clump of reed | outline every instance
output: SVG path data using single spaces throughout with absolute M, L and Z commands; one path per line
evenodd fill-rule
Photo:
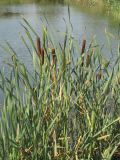
M 0 159 L 13 159 L 17 160 L 28 159 L 34 160 L 35 159 L 53 160 L 55 159 L 64 160 L 75 159 L 73 160 L 84 159 L 110 159 L 114 157 L 118 154 L 118 147 L 120 143 L 120 116 L 119 112 L 120 100 L 120 86 L 118 80 L 120 69 L 120 60 L 119 53 L 114 65 L 110 69 L 109 65 L 104 65 L 109 63 L 99 52 L 99 48 L 95 46 L 93 42 L 91 44 L 88 50 L 86 46 L 87 41 L 83 39 L 82 48 L 77 46 L 75 41 L 69 36 L 65 34 L 65 38 L 63 46 L 62 45 L 55 45 L 50 48 L 47 41 L 52 42 L 48 32 L 43 33 L 43 39 L 39 37 L 30 25 L 25 20 L 25 30 L 30 41 L 33 49 L 33 72 L 29 74 L 29 70 L 25 66 L 17 57 L 17 55 L 10 45 L 8 44 L 10 50 L 12 54 L 12 63 L 8 64 L 11 69 L 11 73 L 7 76 L 1 70 L 0 75 L 0 87 L 4 94 L 4 103 L 1 110 L 0 125 Z M 31 31 L 35 34 L 37 43 L 33 41 L 30 31 Z M 77 58 L 74 62 L 74 53 L 75 49 Z M 32 54 L 32 51 L 27 47 L 28 51 Z M 70 40 L 72 45 L 69 44 Z M 24 43 L 26 44 L 22 37 Z

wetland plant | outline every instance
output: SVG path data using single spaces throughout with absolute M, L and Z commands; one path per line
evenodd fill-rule
M 34 51 L 31 51 L 24 38 L 22 37 L 23 42 L 31 55 L 33 60 L 33 71 L 31 74 L 26 66 L 17 57 L 17 55 L 10 45 L 8 44 L 9 49 L 12 54 L 11 60 L 12 62 L 8 64 L 10 69 L 10 74 L 6 76 L 4 72 L 1 69 L 0 76 L 0 87 L 4 94 L 4 103 L 1 110 L 0 123 L 0 159 L 19 160 L 52 160 L 56 159 L 61 160 L 87 160 L 94 159 L 92 160 L 111 159 L 119 155 L 120 135 L 120 52 L 118 48 L 118 56 L 110 69 L 110 61 L 105 59 L 102 55 L 99 48 L 92 41 L 88 49 L 86 46 L 87 40 L 84 39 L 81 48 L 71 36 L 70 37 L 66 31 L 63 44 L 57 45 L 53 43 L 45 27 L 42 39 L 38 35 L 25 19 L 24 21 L 25 25 L 24 26 L 26 33 Z M 37 45 L 32 38 L 30 31 L 34 33 L 36 37 Z M 49 48 L 48 42 L 52 44 Z M 74 58 L 75 55 L 78 58 Z

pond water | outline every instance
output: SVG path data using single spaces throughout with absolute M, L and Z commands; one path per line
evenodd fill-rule
M 42 23 L 41 19 L 45 20 L 45 16 L 48 21 L 52 30 L 53 30 L 58 41 L 62 38 L 63 33 L 65 32 L 66 26 L 64 19 L 68 22 L 68 6 L 62 3 L 48 3 L 43 2 L 45 3 L 34 3 L 20 4 L 16 4 L 12 3 L 11 5 L 7 4 L 0 4 L 0 43 L 1 45 L 5 45 L 5 41 L 8 41 L 13 47 L 17 53 L 21 60 L 23 60 L 26 64 L 28 67 L 31 63 L 31 59 L 28 53 L 26 53 L 26 49 L 23 48 L 23 44 L 21 43 L 20 34 L 18 33 L 23 33 L 23 28 L 21 24 L 22 17 L 26 18 L 30 23 L 38 32 L 40 34 L 41 34 L 42 28 Z M 106 16 L 99 12 L 94 14 L 89 12 L 88 10 L 84 10 L 77 6 L 71 4 L 70 8 L 71 22 L 73 26 L 73 36 L 80 42 L 81 42 L 83 34 L 85 33 L 88 41 L 90 42 L 91 36 L 96 35 L 97 42 L 102 46 L 105 45 L 104 49 L 103 50 L 103 54 L 104 54 L 109 57 L 111 52 L 110 48 L 109 50 L 107 49 L 111 47 L 114 55 L 118 54 L 117 53 L 118 36 L 119 26 L 119 22 L 115 22 L 112 18 Z M 4 60 L 9 60 L 9 55 L 4 51 L 0 47 L 0 66 L 2 66 Z M 109 32 L 113 34 L 114 38 L 110 41 L 113 43 L 109 46 L 104 44 L 107 44 L 107 39 L 105 35 L 105 29 Z

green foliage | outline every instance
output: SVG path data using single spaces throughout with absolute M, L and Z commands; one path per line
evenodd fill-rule
M 19 160 L 27 159 L 36 160 L 40 159 L 47 160 L 52 160 L 56 159 L 60 160 L 79 159 L 95 159 L 99 160 L 104 159 L 111 159 L 117 148 L 120 142 L 120 96 L 120 59 L 119 54 L 111 71 L 109 63 L 99 52 L 99 48 L 92 41 L 88 50 L 86 48 L 86 42 L 84 39 L 84 46 L 78 48 L 78 46 L 67 30 L 65 33 L 64 44 L 59 46 L 56 44 L 51 42 L 51 35 L 47 32 L 46 28 L 43 28 L 43 33 L 42 44 L 37 34 L 27 21 L 23 19 L 24 23 L 24 27 L 33 49 L 33 72 L 29 74 L 29 71 L 24 64 L 20 62 L 15 52 L 9 44 L 7 44 L 12 55 L 12 63 L 8 64 L 11 69 L 11 73 L 7 76 L 1 70 L 0 75 L 0 87 L 4 94 L 4 104 L 1 110 L 0 125 L 0 159 Z M 31 35 L 31 31 L 34 33 L 37 39 L 37 46 L 35 45 Z M 32 52 L 25 41 L 26 40 L 22 37 L 23 42 L 27 48 L 30 55 Z M 55 46 L 49 49 L 48 43 Z M 76 56 L 76 61 L 74 58 Z

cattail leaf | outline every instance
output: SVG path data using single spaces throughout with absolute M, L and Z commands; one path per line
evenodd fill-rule
M 29 23 L 24 17 L 23 20 L 25 23 L 35 35 L 37 38 L 38 36 L 38 34 L 37 33 Z
M 102 95 L 104 95 L 108 94 L 108 90 L 109 91 L 112 80 L 114 73 L 114 68 L 110 76 L 105 85 Z

